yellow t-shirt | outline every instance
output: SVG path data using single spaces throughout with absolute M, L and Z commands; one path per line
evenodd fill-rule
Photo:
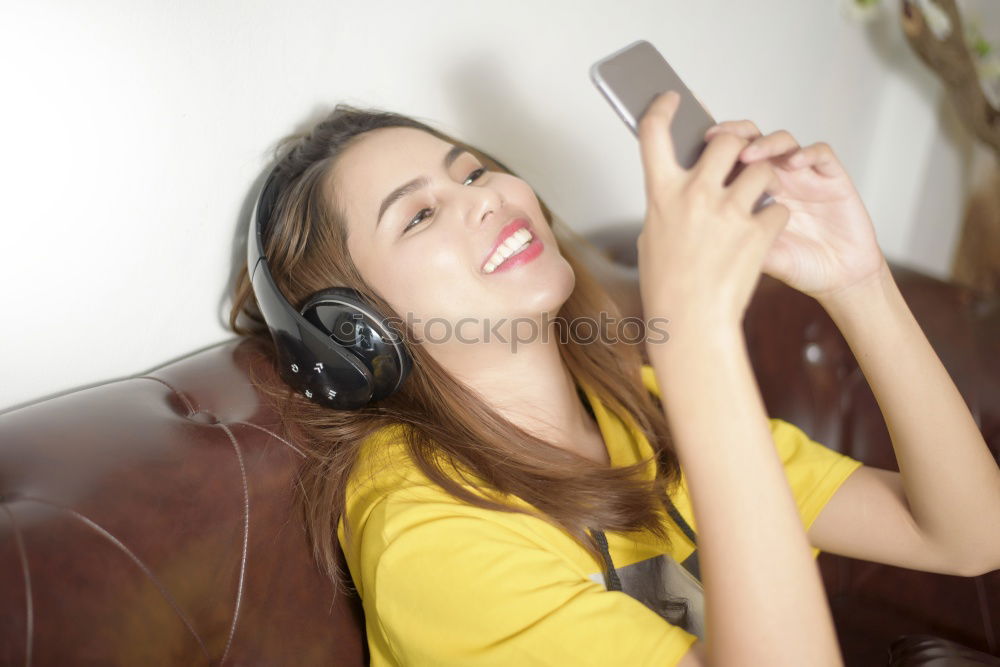
M 647 534 L 606 532 L 609 550 L 624 590 L 609 592 L 604 583 L 603 566 L 562 530 L 541 519 L 522 514 L 480 509 L 454 498 L 424 477 L 402 453 L 397 430 L 390 426 L 368 439 L 347 491 L 347 511 L 354 530 L 352 543 L 346 543 L 342 520 L 337 533 L 353 581 L 363 603 L 371 665 L 466 665 L 654 665 L 661 667 L 676 664 L 698 636 L 668 621 L 648 603 L 657 594 L 635 588 L 664 579 L 664 558 L 680 564 L 694 551 L 694 545 L 672 521 L 669 525 L 673 549 Z M 771 418 L 772 434 L 806 531 L 835 492 L 861 462 L 822 446 L 787 421 Z M 605 408 L 594 394 L 583 387 L 607 446 L 612 466 L 632 464 L 653 454 L 641 432 Z M 698 531 L 683 473 L 673 504 L 697 535 Z M 645 387 L 660 396 L 651 365 L 641 368 Z

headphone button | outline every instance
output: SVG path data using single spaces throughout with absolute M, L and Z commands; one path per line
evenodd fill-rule
M 291 363 L 291 368 L 292 372 L 297 373 L 298 373 L 299 369 L 298 365 L 294 363 L 292 365 Z
M 312 394 L 311 390 L 307 389 L 306 389 L 304 393 L 307 398 L 312 398 Z
M 372 332 L 368 327 L 359 323 L 356 327 L 355 336 L 356 345 L 362 350 L 367 352 L 375 349 Z

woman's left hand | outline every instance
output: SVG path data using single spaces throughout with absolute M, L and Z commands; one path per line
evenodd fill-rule
M 802 148 L 788 131 L 780 130 L 765 137 L 750 120 L 720 122 L 705 133 L 706 141 L 717 132 L 731 132 L 752 142 L 740 154 L 739 159 L 746 164 L 769 159 L 775 169 L 778 185 L 767 190 L 774 199 L 790 209 L 789 221 L 771 247 L 763 262 L 763 271 L 797 290 L 820 300 L 876 277 L 888 269 L 876 238 L 872 221 L 848 175 L 829 145 L 821 142 Z

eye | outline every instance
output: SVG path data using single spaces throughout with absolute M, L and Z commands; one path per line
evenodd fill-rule
M 466 180 L 466 185 L 470 180 L 475 181 L 486 172 L 486 168 L 478 168 L 469 174 Z
M 415 217 L 404 227 L 403 232 L 404 234 L 412 227 L 424 219 L 424 213 L 432 210 L 428 208 L 425 208 L 420 210 Z
M 429 216 L 433 211 L 433 209 L 425 208 L 420 210 L 417 214 L 404 228 L 402 232 L 404 234 L 410 229 L 420 223 L 425 217 L 426 212 Z M 485 168 L 480 167 L 469 174 L 463 184 L 468 184 L 477 180 L 487 171 Z

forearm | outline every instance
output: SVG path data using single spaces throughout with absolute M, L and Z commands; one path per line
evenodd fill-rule
M 876 279 L 835 297 L 820 301 L 846 339 L 877 400 L 889 431 L 911 513 L 920 529 L 970 571 L 1000 568 L 1000 471 L 962 397 L 914 317 L 886 266 Z
M 738 326 L 703 326 L 687 321 L 684 327 L 672 332 L 670 340 L 649 352 L 661 392 L 665 411 L 690 491 L 696 520 L 709 635 L 707 650 L 710 664 L 825 665 L 842 664 L 833 624 L 819 572 L 771 435 L 769 422 L 750 364 L 743 335 Z

